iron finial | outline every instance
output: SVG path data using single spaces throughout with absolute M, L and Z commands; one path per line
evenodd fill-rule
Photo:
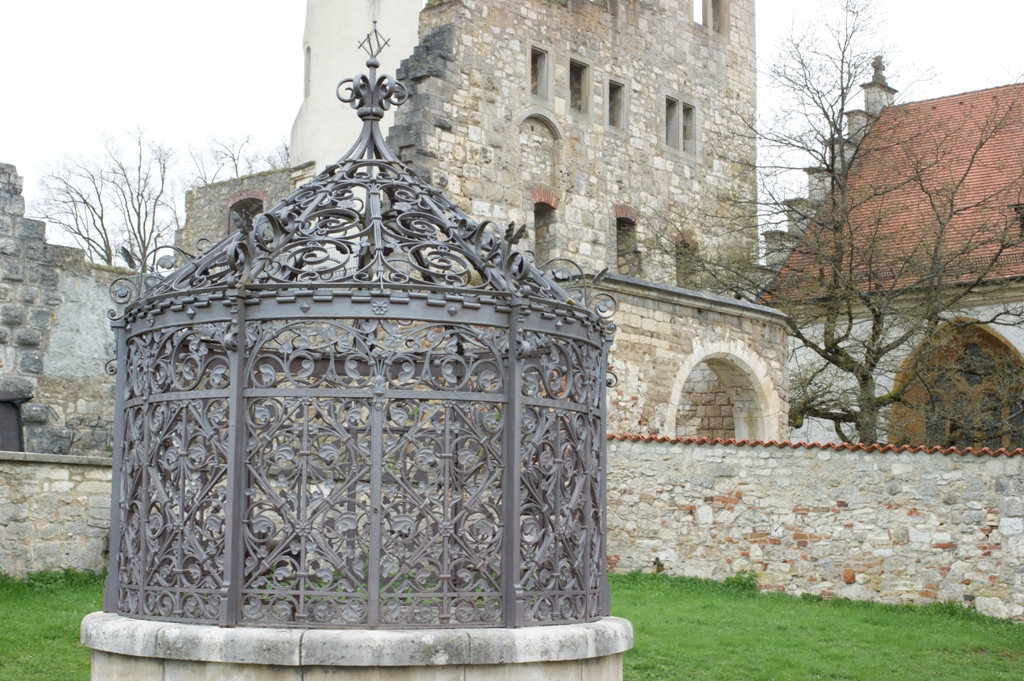
M 390 40 L 385 38 L 377 29 L 377 21 L 373 20 L 373 29 L 359 45 L 359 47 L 365 50 L 369 56 L 371 60 L 376 60 L 379 55 L 389 44 Z

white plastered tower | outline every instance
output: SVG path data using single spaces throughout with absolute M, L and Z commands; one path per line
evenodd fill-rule
M 314 162 L 316 171 L 339 159 L 358 136 L 361 122 L 357 117 L 345 112 L 336 96 L 338 82 L 359 72 L 365 55 L 358 49 L 358 45 L 372 29 L 373 21 L 379 21 L 378 29 L 391 43 L 382 57 L 386 63 L 385 72 L 393 74 L 401 61 L 410 55 L 418 41 L 419 14 L 424 0 L 307 0 L 303 45 L 304 71 L 304 99 L 292 128 L 290 154 L 293 167 Z M 380 125 L 386 132 L 393 120 L 393 112 L 388 112 Z

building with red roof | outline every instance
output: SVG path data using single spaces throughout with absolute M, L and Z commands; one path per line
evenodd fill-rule
M 792 219 L 787 233 L 767 233 L 768 245 L 789 242 L 785 257 L 777 259 L 778 273 L 763 293 L 765 300 L 789 312 L 809 338 L 794 354 L 794 376 L 808 373 L 827 352 L 834 351 L 825 364 L 843 363 L 843 353 L 856 354 L 862 368 L 871 364 L 878 397 L 890 400 L 879 439 L 914 444 L 999 447 L 1024 445 L 1024 364 L 1021 360 L 1024 338 L 1019 325 L 1024 297 L 1024 83 L 897 105 L 877 59 L 874 79 L 865 85 L 865 110 L 846 113 L 847 130 L 835 153 L 837 169 L 810 169 L 809 198 L 792 202 Z M 794 433 L 794 438 L 836 439 L 837 435 L 826 418 L 811 419 Z M 834 391 L 861 390 L 865 381 L 846 386 L 840 377 Z

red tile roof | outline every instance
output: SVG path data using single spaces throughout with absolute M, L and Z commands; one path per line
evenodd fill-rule
M 967 282 L 980 270 L 989 270 L 986 278 L 1024 278 L 1024 233 L 1013 206 L 1024 203 L 1024 84 L 1008 86 L 888 107 L 875 122 L 858 149 L 847 180 L 848 242 L 837 242 L 832 232 L 812 226 L 795 250 L 767 294 L 769 300 L 782 289 L 802 291 L 801 297 L 816 289 L 825 296 L 829 267 L 836 263 L 835 253 L 842 253 L 846 281 L 861 290 L 911 287 L 928 277 L 934 253 L 945 266 L 946 283 Z
M 896 454 L 909 453 L 936 454 L 946 456 L 1004 456 L 1009 457 L 1024 455 L 1024 449 L 1015 449 L 1011 450 L 1003 448 L 992 450 L 986 447 L 981 449 L 967 448 L 962 449 L 952 448 L 884 444 L 830 443 L 722 439 L 629 434 L 608 434 L 607 440 L 614 441 L 651 442 L 674 444 L 701 445 L 723 445 L 727 446 L 788 449 L 811 449 L 847 452 L 890 453 Z

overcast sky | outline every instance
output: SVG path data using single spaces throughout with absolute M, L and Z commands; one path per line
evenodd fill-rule
M 203 144 L 207 138 L 250 135 L 269 147 L 287 136 L 301 100 L 302 40 L 304 4 L 301 0 L 177 0 L 168 4 L 135 0 L 0 0 L 0 44 L 5 58 L 0 83 L 0 162 L 14 163 L 26 180 L 25 193 L 31 204 L 40 168 L 65 152 L 95 150 L 98 135 L 143 127 L 150 136 L 180 147 Z M 1002 84 L 1019 79 L 1024 70 L 1019 28 L 1024 24 L 1024 0 L 988 0 L 970 3 L 951 0 L 875 0 L 884 13 L 883 40 L 898 49 L 889 56 L 888 81 L 908 99 L 921 99 Z M 770 58 L 780 37 L 788 33 L 793 18 L 813 17 L 821 0 L 757 0 L 758 58 Z M 934 78 L 907 85 L 900 72 L 918 75 L 931 68 Z

